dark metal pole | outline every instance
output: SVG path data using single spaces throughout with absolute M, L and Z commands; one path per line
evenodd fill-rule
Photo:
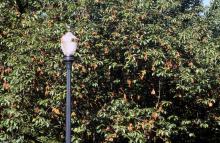
M 64 56 L 64 62 L 66 63 L 67 75 L 67 89 L 66 104 L 66 139 L 65 143 L 71 143 L 71 73 L 72 67 L 73 57 L 71 56 Z

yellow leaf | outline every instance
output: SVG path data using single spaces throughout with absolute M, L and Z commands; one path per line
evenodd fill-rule
M 9 90 L 10 88 L 10 86 L 8 82 L 6 81 L 4 81 L 3 86 L 4 91 L 5 90 Z
M 156 93 L 154 89 L 152 89 L 151 94 L 151 95 L 155 95 Z
M 132 131 L 133 130 L 133 126 L 131 122 L 128 127 L 127 127 L 129 131 Z
M 57 115 L 60 115 L 61 114 L 59 110 L 59 109 L 52 107 L 52 112 Z
M 153 112 L 151 116 L 152 118 L 152 119 L 156 120 L 158 117 L 159 116 L 157 112 Z
M 71 116 L 76 116 L 76 114 L 77 113 L 73 112 L 72 111 Z
M 104 53 L 107 54 L 109 53 L 109 49 L 108 48 L 104 48 Z
M 152 66 L 151 70 L 154 71 L 155 71 L 155 66 Z
M 35 113 L 39 113 L 40 111 L 41 110 L 37 107 L 35 107 L 34 110 Z
M 128 79 L 127 81 L 128 87 L 132 87 L 131 86 L 132 81 Z
M 212 104 L 214 103 L 210 102 L 208 104 L 209 107 L 212 107 L 214 105 Z

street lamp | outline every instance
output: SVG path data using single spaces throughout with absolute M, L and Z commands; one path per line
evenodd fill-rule
M 73 54 L 74 54 L 77 48 L 77 44 L 78 38 L 75 37 L 71 32 L 67 32 L 66 34 L 62 36 L 61 41 L 61 48 L 64 54 L 64 61 L 66 65 L 67 73 L 67 88 L 66 105 L 66 133 L 65 142 L 67 143 L 71 143 L 71 74 L 73 58 Z

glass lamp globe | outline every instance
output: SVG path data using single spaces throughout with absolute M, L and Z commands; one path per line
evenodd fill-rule
M 62 36 L 61 41 L 61 46 L 62 52 L 63 52 L 65 56 L 72 56 L 75 52 L 77 48 L 77 44 L 78 38 L 71 33 L 72 32 L 68 32 Z

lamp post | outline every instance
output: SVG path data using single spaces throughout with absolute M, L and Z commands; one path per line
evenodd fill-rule
M 67 32 L 66 34 L 62 36 L 61 41 L 61 48 L 64 54 L 64 61 L 66 65 L 67 73 L 67 81 L 66 79 L 67 84 L 67 88 L 66 105 L 66 132 L 65 143 L 71 143 L 71 74 L 73 59 L 73 55 L 75 52 L 77 48 L 77 40 L 78 40 L 71 32 Z

